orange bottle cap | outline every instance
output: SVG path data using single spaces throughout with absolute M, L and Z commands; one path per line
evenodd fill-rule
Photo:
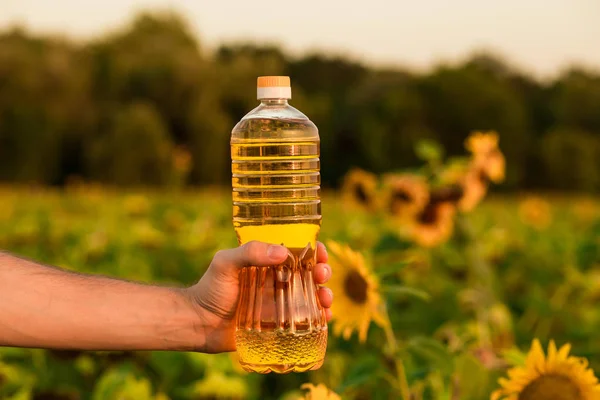
M 262 76 L 257 78 L 257 88 L 266 87 L 291 87 L 290 80 L 289 76 Z
M 262 76 L 257 78 L 257 99 L 291 99 L 291 89 L 290 78 L 287 76 Z

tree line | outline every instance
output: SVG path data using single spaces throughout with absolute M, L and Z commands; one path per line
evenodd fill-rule
M 464 154 L 463 141 L 472 130 L 497 130 L 500 134 L 500 146 L 507 158 L 507 178 L 504 188 L 600 191 L 600 72 L 573 68 L 551 81 L 542 82 L 514 68 L 491 54 L 478 54 L 459 65 L 441 65 L 424 74 L 397 68 L 375 68 L 354 60 L 318 53 L 293 58 L 277 47 L 251 44 L 225 44 L 215 50 L 205 49 L 180 15 L 143 13 L 124 28 L 85 42 L 47 35 L 34 35 L 19 27 L 0 32 L 0 181 L 60 185 L 73 178 L 118 185 L 165 185 L 172 179 L 173 155 L 183 148 L 191 155 L 190 168 L 184 179 L 190 185 L 230 184 L 229 133 L 239 118 L 257 105 L 255 86 L 257 75 L 291 75 L 293 90 L 292 104 L 309 116 L 320 129 L 323 185 L 336 186 L 345 172 L 354 165 L 377 173 L 415 166 L 418 161 L 413 148 L 421 138 L 440 142 L 449 157 Z

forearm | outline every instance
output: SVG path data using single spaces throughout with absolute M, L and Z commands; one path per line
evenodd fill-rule
M 34 347 L 89 350 L 200 350 L 205 344 L 205 336 L 198 311 L 188 299 L 183 290 L 156 286 L 149 286 L 102 277 L 76 274 L 44 266 L 0 252 L 0 346 Z

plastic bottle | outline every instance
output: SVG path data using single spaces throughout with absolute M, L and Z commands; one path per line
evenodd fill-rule
M 327 326 L 324 311 L 319 302 L 312 274 L 316 259 L 316 242 L 321 223 L 320 192 L 319 136 L 317 127 L 302 113 L 287 103 L 291 96 L 290 78 L 281 76 L 258 77 L 257 96 L 261 104 L 244 117 L 233 129 L 231 139 L 233 202 L 233 224 L 240 245 L 253 240 L 285 245 L 290 255 L 284 264 L 265 267 L 245 267 L 240 272 L 240 296 L 236 319 L 236 345 L 242 367 L 248 371 L 263 373 L 301 372 L 322 366 L 327 342 Z

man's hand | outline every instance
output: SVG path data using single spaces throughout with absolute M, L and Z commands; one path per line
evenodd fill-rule
M 206 340 L 202 352 L 215 353 L 235 350 L 234 336 L 235 328 L 235 316 L 239 292 L 239 270 L 244 267 L 251 266 L 263 266 L 276 265 L 282 263 L 286 260 L 288 253 L 286 247 L 258 242 L 249 242 L 238 248 L 220 251 L 215 255 L 209 268 L 197 284 L 186 290 L 188 296 L 197 308 L 200 322 Z M 331 268 L 327 263 L 327 253 L 325 247 L 321 242 L 317 244 L 317 263 L 313 271 L 314 281 L 319 285 L 327 282 L 331 275 Z M 330 289 L 322 287 L 318 292 L 319 301 L 325 309 L 327 320 L 331 319 L 331 307 L 333 296 Z
M 206 273 L 196 285 L 186 289 L 147 285 L 98 276 L 78 274 L 47 266 L 0 252 L 0 346 L 5 346 L 84 350 L 173 350 L 219 352 L 234 350 L 234 320 L 239 290 L 238 273 L 240 268 L 251 265 L 264 266 L 282 263 L 286 259 L 287 251 L 281 246 L 252 242 L 238 248 L 218 252 Z M 319 284 L 325 283 L 331 275 L 331 268 L 325 264 L 327 256 L 324 246 L 319 243 L 313 280 Z M 317 294 L 329 320 L 332 297 L 330 289 L 321 288 Z

